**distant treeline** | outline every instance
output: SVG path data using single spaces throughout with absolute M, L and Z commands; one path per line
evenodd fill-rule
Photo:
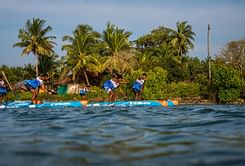
M 35 66 L 30 64 L 20 67 L 10 67 L 3 65 L 0 69 L 5 72 L 10 82 L 15 83 L 21 80 L 33 78 L 40 74 L 47 73 L 51 76 L 51 84 L 55 81 L 63 79 L 70 73 L 74 82 L 89 84 L 98 87 L 107 79 L 109 79 L 111 74 L 116 73 L 123 75 L 125 79 L 129 80 L 128 84 L 123 85 L 123 88 L 130 93 L 130 85 L 137 77 L 143 73 L 147 73 L 147 78 L 143 95 L 145 99 L 191 98 L 200 97 L 206 99 L 212 100 L 218 103 L 227 103 L 232 102 L 244 97 L 244 93 L 245 45 L 245 40 L 230 41 L 217 56 L 212 56 L 211 63 L 211 79 L 208 75 L 209 71 L 208 63 L 208 59 L 203 60 L 188 56 L 189 51 L 194 48 L 194 40 L 195 34 L 192 30 L 192 26 L 186 21 L 177 22 L 176 29 L 173 29 L 162 26 L 152 30 L 147 34 L 140 37 L 134 41 L 128 40 L 132 33 L 107 22 L 105 30 L 101 33 L 94 31 L 92 27 L 86 24 L 81 24 L 76 27 L 70 36 L 66 35 L 62 37 L 65 43 L 61 49 L 66 52 L 64 56 L 57 55 L 54 51 L 55 44 L 54 40 L 57 36 L 46 36 L 52 30 L 51 26 L 44 27 L 46 20 L 34 19 L 28 20 L 24 28 L 20 29 L 18 37 L 21 40 L 17 43 L 13 43 L 13 47 L 20 47 L 23 49 L 21 55 L 27 55 L 31 53 L 37 57 L 37 62 Z

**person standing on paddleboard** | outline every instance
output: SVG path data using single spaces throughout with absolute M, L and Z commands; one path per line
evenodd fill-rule
M 39 90 L 43 90 L 43 91 L 48 93 L 49 95 L 49 92 L 45 90 L 45 86 L 44 86 L 43 82 L 48 80 L 49 78 L 47 74 L 45 74 L 40 76 L 35 79 L 29 80 L 25 80 L 16 84 L 13 89 L 17 90 L 18 89 L 26 91 L 30 91 L 32 94 L 32 103 L 35 104 L 40 104 L 40 101 L 38 100 L 37 99 L 38 94 Z
M 125 98 L 126 100 L 127 98 L 127 97 L 121 89 L 120 87 L 119 87 L 122 79 L 122 76 L 120 75 L 113 74 L 112 78 L 109 80 L 105 81 L 103 85 L 103 89 L 105 90 L 108 95 L 108 101 L 111 102 L 112 102 L 116 100 L 116 95 L 114 91 L 115 89 L 119 88 L 120 92 L 122 93 L 122 94 Z
M 2 77 L 0 75 L 0 103 L 1 105 L 4 95 L 5 97 L 7 93 L 7 89 L 4 83 L 4 81 Z
M 147 73 L 143 73 L 132 85 L 132 90 L 135 96 L 135 100 L 137 101 L 138 100 L 142 100 L 142 94 L 144 87 L 144 83 L 147 75 L 145 74 Z

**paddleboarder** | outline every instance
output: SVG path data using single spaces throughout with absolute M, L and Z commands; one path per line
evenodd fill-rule
M 4 81 L 1 75 L 0 77 L 0 104 L 1 104 L 3 99 L 6 95 L 7 93 L 7 89 L 5 83 L 4 85 Z
M 49 94 L 51 93 L 47 91 L 46 91 L 45 87 L 43 83 L 43 82 L 48 80 L 49 78 L 47 74 L 45 74 L 40 76 L 35 79 L 29 80 L 25 80 L 16 84 L 17 85 L 14 85 L 13 89 L 16 90 L 18 89 L 26 91 L 30 91 L 32 94 L 32 103 L 35 104 L 40 104 L 40 101 L 38 100 L 37 99 L 38 94 L 39 90 L 43 90 L 43 91 L 48 93 Z
M 122 76 L 121 75 L 113 74 L 111 79 L 104 82 L 103 87 L 103 88 L 106 92 L 108 95 L 108 101 L 112 102 L 115 101 L 116 98 L 115 89 L 119 88 L 120 94 L 121 93 L 125 98 L 126 100 L 127 98 L 127 97 L 124 93 L 120 87 L 119 87 L 122 79 Z
M 132 85 L 132 90 L 135 96 L 135 100 L 142 100 L 142 94 L 144 87 L 144 83 L 147 75 L 145 74 L 147 73 L 144 73 L 139 77 L 138 78 Z

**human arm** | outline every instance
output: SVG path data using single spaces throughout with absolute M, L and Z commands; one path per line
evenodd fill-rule
M 44 84 L 42 84 L 39 88 L 39 90 L 41 90 L 46 93 L 50 95 L 52 94 L 52 92 L 46 89 Z

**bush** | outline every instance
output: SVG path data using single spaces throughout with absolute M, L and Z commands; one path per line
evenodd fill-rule
M 234 101 L 239 98 L 240 94 L 240 90 L 239 89 L 229 88 L 230 89 L 225 89 L 221 90 L 218 94 L 218 97 L 221 103 L 226 103 Z
M 212 70 L 212 81 L 211 88 L 215 94 L 216 98 L 216 101 L 219 103 L 225 103 L 233 101 L 239 98 L 240 94 L 240 86 L 241 82 L 240 75 L 239 71 L 236 70 L 230 67 L 225 66 L 219 67 L 221 66 L 214 66 Z
M 200 85 L 197 83 L 190 83 L 184 82 L 181 82 L 177 83 L 172 83 L 167 86 L 166 97 L 169 98 L 178 98 L 176 97 L 185 98 L 191 98 L 200 96 Z
M 185 82 L 173 83 L 167 84 L 167 71 L 161 68 L 155 68 L 155 69 L 148 72 L 147 73 L 147 79 L 145 82 L 145 87 L 143 93 L 143 98 L 147 100 L 162 99 L 170 99 L 179 97 L 184 98 L 190 98 L 200 96 L 200 84 L 198 83 L 189 83 Z M 127 77 L 130 83 L 129 82 L 128 87 L 127 89 L 131 89 L 132 84 L 137 78 L 139 76 L 144 72 L 140 70 L 131 73 L 131 75 Z M 133 96 L 131 92 L 130 94 L 130 98 L 133 99 Z
M 161 68 L 156 68 L 147 72 L 146 71 L 147 77 L 147 78 L 145 82 L 143 94 L 142 93 L 143 98 L 147 100 L 162 99 L 164 98 L 165 90 L 167 83 L 167 71 Z M 133 100 L 133 96 L 131 90 L 131 86 L 134 81 L 144 72 L 140 70 L 138 70 L 133 72 L 127 78 L 129 81 L 129 85 L 128 83 L 127 89 L 130 93 L 130 96 Z

